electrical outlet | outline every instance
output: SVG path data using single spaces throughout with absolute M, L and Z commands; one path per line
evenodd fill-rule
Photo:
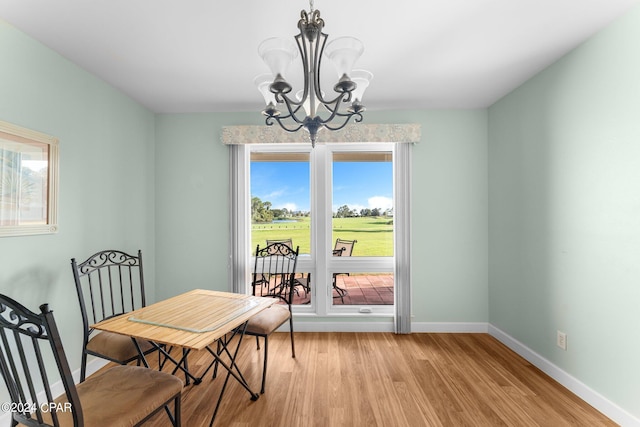
M 557 346 L 564 350 L 567 350 L 567 335 L 563 332 L 559 330 L 557 332 Z

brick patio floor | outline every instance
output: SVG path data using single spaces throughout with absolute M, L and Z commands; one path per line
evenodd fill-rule
M 363 275 L 341 275 L 337 276 L 337 286 L 347 291 L 347 294 L 343 297 L 344 303 L 334 289 L 333 293 L 334 297 L 333 302 L 334 305 L 393 305 L 394 297 L 394 284 L 393 275 L 389 274 Z M 299 296 L 294 298 L 294 304 L 303 304 L 308 303 L 309 299 L 308 294 L 305 298 L 304 292 L 298 288 L 300 292 Z M 311 286 L 314 286 L 312 281 Z

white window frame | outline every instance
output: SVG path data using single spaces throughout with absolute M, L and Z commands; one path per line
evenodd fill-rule
M 333 241 L 332 233 L 333 193 L 331 187 L 333 180 L 332 172 L 333 166 L 333 153 L 344 152 L 390 152 L 395 157 L 394 144 L 386 143 L 340 143 L 321 145 L 317 146 L 314 155 L 323 158 L 324 162 L 316 162 L 318 169 L 315 174 L 318 180 L 322 181 L 325 186 L 317 188 L 322 190 L 324 197 L 313 199 L 323 203 L 316 208 L 315 237 L 316 263 L 326 268 L 320 268 L 316 275 L 318 283 L 331 283 L 332 273 L 346 272 L 361 273 L 378 272 L 394 273 L 395 255 L 391 257 L 362 257 L 358 256 L 344 257 L 332 257 Z M 375 316 L 392 317 L 395 311 L 392 305 L 334 305 L 332 286 L 328 285 L 325 293 L 316 295 L 318 315 L 350 315 L 371 317 Z
M 397 333 L 409 333 L 411 321 L 411 161 L 410 150 L 412 144 L 374 143 L 346 143 L 319 145 L 313 150 L 308 146 L 295 144 L 259 144 L 261 152 L 269 150 L 287 152 L 310 151 L 311 182 L 312 192 L 317 188 L 331 200 L 331 195 L 324 186 L 331 183 L 326 175 L 331 169 L 331 156 L 326 156 L 324 164 L 320 167 L 311 157 L 318 156 L 322 150 L 350 150 L 367 148 L 393 152 L 394 176 L 394 260 L 393 266 L 395 306 L 340 306 L 331 304 L 330 295 L 316 296 L 315 303 L 305 306 L 295 306 L 294 311 L 295 315 L 336 316 L 394 316 L 395 329 Z M 247 293 L 251 272 L 249 255 L 250 251 L 250 205 L 250 145 L 238 144 L 231 149 L 231 196 L 230 274 L 231 288 L 236 292 Z M 379 259 L 366 257 L 351 257 L 343 259 L 331 256 L 323 273 L 310 266 L 310 261 L 300 257 L 297 272 L 311 272 L 315 279 L 326 281 L 328 273 L 349 271 L 356 272 L 390 271 L 386 265 L 380 265 Z M 331 201 L 323 200 L 326 208 L 320 211 L 315 208 L 315 194 L 311 193 L 311 209 L 321 218 L 316 218 L 312 227 L 312 253 L 327 257 L 332 244 L 332 237 L 328 232 L 323 239 L 317 239 L 318 227 L 324 227 L 321 223 L 331 219 Z M 322 182 L 315 182 L 319 174 L 323 175 Z M 315 170 L 316 167 L 325 171 Z

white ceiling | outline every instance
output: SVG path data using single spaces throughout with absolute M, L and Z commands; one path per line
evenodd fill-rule
M 262 98 L 253 85 L 254 76 L 269 71 L 257 54 L 257 46 L 264 38 L 295 36 L 300 10 L 309 8 L 309 1 L 209 0 L 0 0 L 0 17 L 14 26 L 125 93 L 155 112 L 260 111 L 263 107 Z M 344 35 L 355 36 L 364 42 L 366 50 L 356 66 L 373 71 L 374 78 L 363 100 L 369 110 L 429 108 L 476 108 L 490 105 L 621 15 L 640 0 L 315 0 L 315 8 L 320 10 L 329 39 Z M 296 63 L 288 77 L 297 75 L 301 67 Z M 333 87 L 332 73 L 324 86 Z

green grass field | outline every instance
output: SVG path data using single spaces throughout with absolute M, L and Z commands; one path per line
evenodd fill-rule
M 348 240 L 357 240 L 352 256 L 393 256 L 393 219 L 385 217 L 361 217 L 357 218 L 333 218 L 333 242 L 338 238 Z M 300 254 L 310 254 L 310 218 L 306 217 L 294 222 L 290 222 L 263 224 L 252 224 L 252 253 L 258 244 L 262 247 L 266 244 L 266 240 L 277 240 L 291 238 L 294 246 L 300 246 Z

